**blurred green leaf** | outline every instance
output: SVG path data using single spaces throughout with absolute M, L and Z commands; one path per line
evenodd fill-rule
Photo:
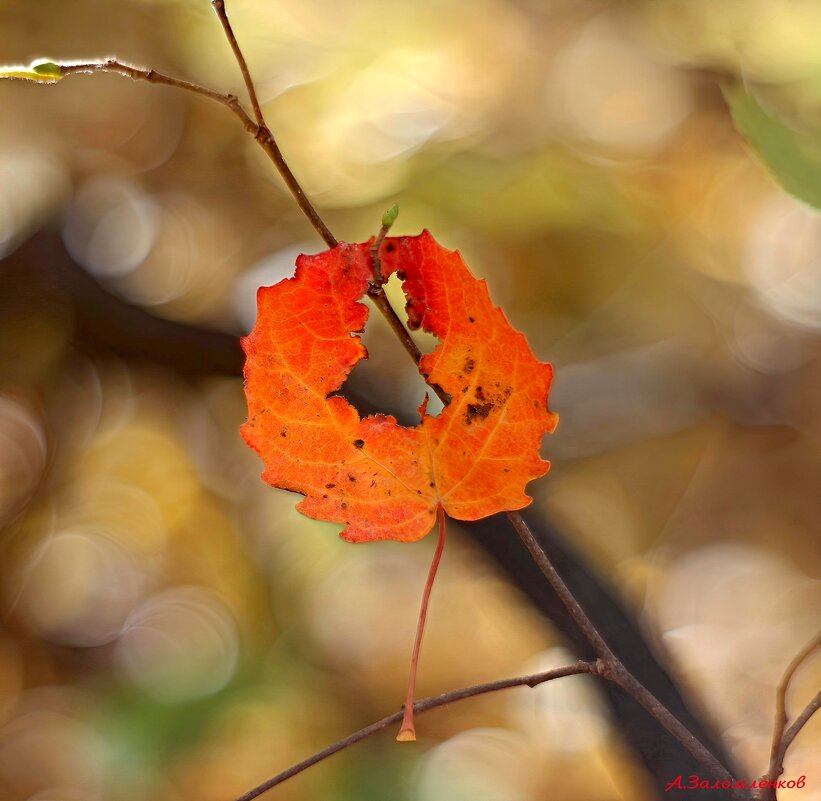
M 755 96 L 743 86 L 739 85 L 724 92 L 736 128 L 744 137 L 773 176 L 784 189 L 795 197 L 817 209 L 821 209 L 821 136 L 815 136 L 794 130 L 769 110 L 763 107 Z

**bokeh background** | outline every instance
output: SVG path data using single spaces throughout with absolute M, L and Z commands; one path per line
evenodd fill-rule
M 399 202 L 398 234 L 429 228 L 444 245 L 459 249 L 539 355 L 557 367 L 551 402 L 562 422 L 544 446 L 552 472 L 532 487 L 535 503 L 612 583 L 750 778 L 762 773 L 768 755 L 775 684 L 791 656 L 819 627 L 821 216 L 781 191 L 734 131 L 720 87 L 741 78 L 797 126 L 821 129 L 821 3 L 816 0 L 512 1 L 231 0 L 228 7 L 282 150 L 338 238 L 359 242 L 376 232 L 383 209 Z M 173 90 L 98 74 L 48 86 L 2 82 L 0 95 L 0 797 L 12 801 L 224 801 L 345 734 L 396 709 L 403 696 L 419 598 L 434 543 L 345 545 L 333 527 L 296 514 L 295 497 L 262 484 L 259 461 L 237 436 L 245 412 L 241 381 L 209 332 L 246 333 L 255 319 L 255 289 L 291 274 L 295 254 L 323 249 L 261 152 L 224 108 Z M 434 801 L 637 800 L 651 797 L 646 779 L 584 677 L 469 701 L 419 718 L 420 743 L 397 747 L 389 733 L 365 742 L 275 790 L 271 799 Z M 3 0 L 0 10 L 0 62 L 25 63 L 38 56 L 82 60 L 110 55 L 241 94 L 239 74 L 207 0 Z M 419 681 L 420 696 L 572 660 L 553 628 L 454 526 L 433 598 Z M 351 376 L 362 396 L 411 423 L 424 385 L 378 318 L 365 334 L 372 358 Z M 786 776 L 808 775 L 807 787 L 779 797 L 821 800 L 820 725 L 810 724 L 790 752 Z M 818 659 L 797 677 L 792 708 L 809 699 L 821 676 Z M 179 322 L 173 342 L 156 336 L 157 320 Z

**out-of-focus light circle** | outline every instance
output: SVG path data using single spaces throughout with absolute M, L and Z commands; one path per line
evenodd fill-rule
M 406 661 L 407 646 L 413 635 L 414 620 L 412 615 L 396 615 L 400 608 L 412 608 L 418 604 L 419 582 L 424 575 L 425 568 L 422 562 L 383 552 L 382 554 L 364 554 L 358 559 L 347 562 L 325 580 L 314 598 L 312 619 L 317 637 L 339 663 L 349 665 L 365 662 L 369 665 L 388 662 L 394 659 Z
M 92 529 L 79 527 L 54 534 L 34 548 L 22 568 L 20 582 L 21 586 L 16 598 L 18 611 L 38 635 L 53 642 L 80 647 L 98 646 L 116 639 L 123 623 L 141 593 L 143 576 L 133 555 L 114 540 Z
M 256 322 L 257 314 L 257 292 L 260 287 L 270 286 L 294 274 L 296 258 L 301 254 L 315 252 L 316 243 L 302 243 L 284 248 L 271 254 L 245 271 L 236 283 L 234 298 L 234 311 L 242 326 L 244 331 L 250 331 Z
M 511 694 L 512 718 L 519 727 L 532 734 L 533 738 L 556 752 L 585 752 L 603 743 L 607 733 L 607 725 L 599 698 L 588 676 L 571 676 L 541 684 L 524 693 Z M 562 648 L 552 648 L 537 657 L 522 669 L 521 674 L 537 673 L 572 663 L 575 658 Z
M 157 698 L 168 701 L 176 701 L 210 695 L 225 686 L 234 674 L 239 656 L 239 635 L 234 617 L 222 601 L 212 592 L 200 587 L 179 587 L 156 594 L 136 609 L 126 622 L 118 647 L 119 659 L 126 673 L 133 682 Z
M 395 52 L 358 74 L 337 100 L 331 113 L 324 121 L 327 127 L 326 136 L 335 143 L 337 154 L 348 162 L 368 164 L 397 158 L 423 144 L 444 128 L 448 121 L 456 115 L 456 109 L 443 98 L 442 94 L 425 88 L 409 67 L 413 62 L 423 74 L 442 69 L 433 54 L 407 53 Z M 405 70 L 398 66 L 397 61 L 405 61 Z
M 745 675 L 762 670 L 767 674 L 775 667 L 776 673 L 784 667 L 784 655 L 795 649 L 796 627 L 783 625 L 783 619 L 791 619 L 795 625 L 806 593 L 813 594 L 811 585 L 821 586 L 796 570 L 787 560 L 752 546 L 728 543 L 722 543 L 699 548 L 678 558 L 665 577 L 656 605 L 659 623 L 670 646 L 686 666 L 726 676 L 731 669 Z M 760 643 L 765 636 L 768 644 L 766 651 L 761 649 Z M 807 608 L 807 626 L 810 622 L 811 610 Z
M 752 220 L 744 256 L 744 266 L 752 287 L 764 305 L 780 318 L 793 325 L 815 330 L 821 329 L 821 214 L 780 192 L 769 201 Z
M 69 209 L 63 232 L 65 244 L 72 256 L 94 274 L 103 278 L 114 279 L 128 275 L 141 265 L 153 248 L 156 238 L 159 214 L 155 204 L 137 184 L 119 178 L 101 177 L 92 179 L 79 189 Z
M 691 92 L 684 79 L 672 69 L 651 59 L 635 41 L 630 41 L 611 19 L 602 16 L 589 23 L 556 57 L 546 85 L 546 102 L 561 131 L 578 141 L 593 143 L 609 149 L 631 153 L 644 152 L 662 145 L 687 117 L 693 104 Z
M 738 308 L 732 320 L 735 350 L 740 360 L 745 364 L 760 372 L 777 375 L 797 368 L 812 358 L 813 353 L 810 343 L 811 335 L 806 331 L 770 314 L 755 304 L 744 303 Z
M 27 408 L 13 399 L 0 396 L 0 523 L 14 514 L 20 503 L 30 496 L 45 468 L 47 453 L 46 439 L 42 427 Z
M 817 609 L 821 600 L 821 583 L 810 579 L 778 554 L 747 545 L 720 543 L 702 547 L 678 557 L 660 584 L 656 609 L 665 644 L 688 681 L 701 688 L 707 706 L 713 710 L 717 720 L 738 731 L 740 726 L 758 734 L 745 738 L 745 751 L 761 743 L 752 763 L 758 764 L 767 758 L 772 726 L 772 700 L 776 685 L 793 655 L 817 630 Z
M 45 688 L 51 692 L 29 691 L 23 702 L 21 713 L 0 729 L 0 783 L 5 791 L 4 798 L 37 799 L 56 801 L 97 801 L 102 798 L 103 774 L 98 756 L 102 753 L 102 744 L 94 730 L 77 718 L 69 704 L 61 703 L 58 688 Z
M 521 735 L 502 729 L 484 728 L 471 730 L 458 734 L 433 749 L 423 757 L 416 788 L 415 798 L 419 801 L 526 801 L 531 797 L 528 779 L 530 772 L 527 765 L 526 743 Z
M 5 148 L 0 155 L 0 259 L 11 252 L 29 232 L 42 222 L 44 217 L 61 202 L 69 190 L 69 183 L 65 168 L 44 151 L 14 151 Z

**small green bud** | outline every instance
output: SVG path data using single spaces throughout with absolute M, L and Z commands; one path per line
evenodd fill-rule
M 399 208 L 397 204 L 393 204 L 383 215 L 382 220 L 382 226 L 389 229 L 393 225 L 397 218 L 399 213 Z
M 39 75 L 50 78 L 59 79 L 62 75 L 62 69 L 60 65 L 47 59 L 42 59 L 32 63 L 31 66 L 32 71 Z
M 62 76 L 62 69 L 60 65 L 47 59 L 40 59 L 27 66 L 21 65 L 14 65 L 0 66 L 0 78 L 20 79 L 41 82 L 54 82 L 59 80 Z

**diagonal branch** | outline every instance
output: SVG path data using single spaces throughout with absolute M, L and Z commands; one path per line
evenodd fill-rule
M 552 680 L 572 675 L 600 673 L 598 663 L 580 661 L 572 665 L 553 669 L 545 672 L 491 682 L 467 687 L 415 702 L 413 706 L 414 714 L 418 715 L 433 709 L 461 700 L 518 686 L 534 687 Z M 239 797 L 236 801 L 251 801 L 270 789 L 323 760 L 401 721 L 404 713 L 399 711 L 363 728 L 271 778 Z
M 603 665 L 601 675 L 619 686 L 628 693 L 650 713 L 660 724 L 683 745 L 691 755 L 723 781 L 734 783 L 734 779 L 704 744 L 641 683 L 627 669 L 613 652 L 569 589 L 552 563 L 533 535 L 523 518 L 518 512 L 510 512 L 507 517 L 547 580 L 593 648 Z M 741 795 L 732 789 L 730 795 Z

